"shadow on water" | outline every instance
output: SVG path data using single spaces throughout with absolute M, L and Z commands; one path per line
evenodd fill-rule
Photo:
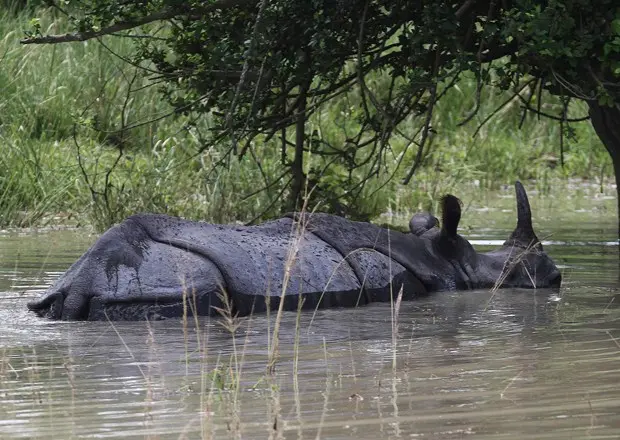
M 216 320 L 203 319 L 185 324 L 179 320 L 131 323 L 50 322 L 28 313 L 24 304 L 63 271 L 96 238 L 76 231 L 0 235 L 0 410 L 0 438 L 8 438 L 372 438 L 529 438 L 533 439 L 618 438 L 620 430 L 620 300 L 618 288 L 617 246 L 612 246 L 615 225 L 578 222 L 579 228 L 564 224 L 545 248 L 563 269 L 564 281 L 561 290 L 514 290 L 443 293 L 401 305 L 395 333 L 390 304 L 376 304 L 360 308 L 303 313 L 299 318 L 300 331 L 296 345 L 297 314 L 285 313 L 280 331 L 279 359 L 274 375 L 265 374 L 275 317 L 263 315 L 241 319 L 234 336 Z M 471 236 L 483 250 L 487 242 L 507 236 L 499 226 Z

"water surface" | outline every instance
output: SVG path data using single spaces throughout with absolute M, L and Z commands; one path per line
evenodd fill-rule
M 548 242 L 546 249 L 561 267 L 565 278 L 561 290 L 514 290 L 443 293 L 401 305 L 396 328 L 390 304 L 301 314 L 285 313 L 280 329 L 279 353 L 273 374 L 267 374 L 275 316 L 260 315 L 239 321 L 234 335 L 218 320 L 122 323 L 54 322 L 37 318 L 26 310 L 25 303 L 44 289 L 97 238 L 79 230 L 0 232 L 0 438 L 365 438 L 502 439 L 620 438 L 620 304 L 615 213 L 596 214 L 587 209 L 561 219 L 542 210 L 537 218 L 538 234 Z M 481 250 L 508 236 L 513 214 L 497 214 L 492 222 L 487 211 L 472 211 L 473 222 L 463 231 Z

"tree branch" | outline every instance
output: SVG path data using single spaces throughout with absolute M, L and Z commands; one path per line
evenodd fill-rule
M 84 41 L 95 38 L 134 28 L 157 21 L 169 19 L 182 14 L 182 12 L 175 10 L 164 10 L 143 17 L 137 20 L 133 21 L 120 22 L 97 31 L 92 30 L 83 32 L 68 33 L 59 35 L 49 35 L 30 37 L 20 40 L 20 44 L 53 44 L 71 42 Z
M 249 64 L 256 50 L 258 36 L 261 30 L 261 26 L 263 18 L 263 12 L 267 4 L 267 0 L 261 0 L 254 24 L 252 35 L 247 50 L 244 55 L 244 60 L 242 68 L 241 75 L 234 94 L 229 111 L 226 117 L 226 123 L 227 127 L 230 131 L 232 140 L 234 154 L 237 154 L 237 139 L 233 127 L 233 115 L 242 89 L 245 83 L 246 77 L 249 70 Z M 259 84 L 257 83 L 254 96 L 255 97 L 259 87 Z M 248 121 L 251 115 L 252 114 L 248 114 Z
M 96 31 L 94 30 L 56 35 L 48 35 L 29 37 L 20 40 L 20 44 L 55 44 L 59 43 L 83 41 L 131 29 L 157 21 L 167 20 L 182 15 L 189 14 L 187 9 L 176 7 L 178 8 L 162 10 L 135 20 L 122 21 Z M 201 16 L 220 9 L 229 9 L 249 2 L 249 0 L 219 0 L 198 10 Z
M 536 78 L 532 78 L 515 91 L 508 99 L 503 102 L 492 111 L 479 125 L 472 136 L 472 138 L 475 138 L 484 125 L 498 113 L 507 105 L 511 102 L 516 98 L 521 97 L 520 93 L 533 82 L 536 81 Z
M 456 18 L 460 20 L 471 8 L 475 3 L 475 0 L 466 0 L 461 7 L 457 10 L 455 14 Z

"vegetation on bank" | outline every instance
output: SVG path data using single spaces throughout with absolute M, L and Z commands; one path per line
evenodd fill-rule
M 204 144 L 212 120 L 192 114 L 167 117 L 172 110 L 154 87 L 145 87 L 155 80 L 113 54 L 129 55 L 133 48 L 130 40 L 109 36 L 102 40 L 49 46 L 19 46 L 19 40 L 31 25 L 31 13 L 5 10 L 0 15 L 0 135 L 2 150 L 0 161 L 0 224 L 16 226 L 41 225 L 51 222 L 90 224 L 101 230 L 133 213 L 143 211 L 161 212 L 215 222 L 250 221 L 278 214 L 286 181 L 268 185 L 281 171 L 281 157 L 272 146 L 280 140 L 256 137 L 250 156 L 227 158 L 226 167 L 213 167 L 220 162 L 227 145 Z M 475 107 L 475 78 L 463 78 L 436 106 L 433 116 L 432 144 L 409 186 L 399 184 L 407 170 L 398 167 L 403 158 L 415 154 L 404 136 L 394 136 L 384 157 L 385 171 L 371 179 L 356 200 L 355 210 L 348 210 L 343 181 L 364 178 L 362 168 L 359 176 L 349 176 L 343 167 L 328 170 L 321 191 L 312 192 L 324 206 L 336 211 L 344 203 L 343 213 L 362 218 L 374 218 L 385 210 L 403 211 L 433 208 L 438 197 L 445 192 L 462 193 L 464 185 L 484 191 L 518 179 L 536 179 L 540 190 L 547 192 L 571 177 L 612 179 L 611 160 L 587 121 L 571 124 L 576 138 L 565 139 L 562 166 L 559 148 L 560 124 L 528 115 L 519 130 L 521 115 L 519 100 L 510 101 L 486 123 L 481 125 L 511 95 L 483 89 L 477 116 L 462 127 L 457 126 Z M 306 130 L 337 146 L 343 145 L 358 107 L 352 94 L 322 106 L 307 123 Z M 55 12 L 36 12 L 43 33 L 59 33 L 65 25 Z M 379 91 L 389 79 L 378 74 L 367 85 Z M 574 103 L 569 110 L 570 116 L 582 116 L 588 112 L 584 104 Z M 305 168 L 323 165 L 325 159 L 306 154 Z M 554 114 L 562 109 L 559 101 L 545 101 L 542 108 Z M 422 121 L 410 120 L 409 130 L 414 132 Z

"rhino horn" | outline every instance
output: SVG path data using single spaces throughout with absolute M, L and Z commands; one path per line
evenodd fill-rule
M 531 210 L 527 194 L 521 182 L 516 181 L 515 185 L 517 208 L 517 225 L 510 238 L 503 244 L 507 246 L 516 246 L 525 248 L 529 246 L 538 246 L 542 249 L 540 242 L 533 229 Z

